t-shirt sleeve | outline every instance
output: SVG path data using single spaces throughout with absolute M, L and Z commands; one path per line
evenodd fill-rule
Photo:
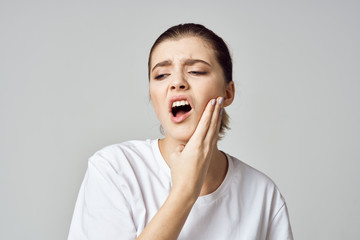
M 272 220 L 269 227 L 267 236 L 267 240 L 293 240 L 293 238 L 287 207 L 285 202 L 278 211 Z
M 80 189 L 73 216 L 68 237 L 68 240 L 90 240 L 105 239 L 109 240 L 116 239 L 131 240 L 136 239 L 136 229 L 132 217 L 131 209 L 123 191 L 123 184 L 121 177 L 109 163 L 100 156 L 93 156 L 89 161 L 89 165 Z

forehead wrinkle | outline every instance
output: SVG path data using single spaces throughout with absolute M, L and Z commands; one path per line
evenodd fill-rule
M 194 65 L 198 63 L 202 63 L 211 67 L 212 67 L 212 65 L 206 61 L 201 59 L 195 59 L 189 58 L 187 59 L 179 61 L 182 62 L 182 65 L 189 66 L 190 66 Z M 153 67 L 152 72 L 156 67 L 168 66 L 172 65 L 173 62 L 170 60 L 165 60 L 158 63 Z
M 207 42 L 200 38 L 193 36 L 183 37 L 185 38 L 176 39 L 172 39 L 164 41 L 155 48 L 153 53 L 151 57 L 151 61 L 154 61 L 154 56 L 159 54 L 163 57 L 164 61 L 159 60 L 160 62 L 156 64 L 152 69 L 151 67 L 151 73 L 155 68 L 165 66 L 169 66 L 177 62 L 189 66 L 194 64 L 197 62 L 191 62 L 194 60 L 202 60 L 204 64 L 205 64 L 213 68 L 216 63 L 216 55 L 212 47 Z M 168 54 L 170 49 L 170 57 Z

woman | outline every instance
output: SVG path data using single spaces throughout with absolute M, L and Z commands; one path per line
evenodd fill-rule
M 87 172 L 79 194 L 69 234 L 69 239 L 191 239 L 277 239 L 292 239 L 292 235 L 285 201 L 272 181 L 264 175 L 233 157 L 218 150 L 217 141 L 228 125 L 228 116 L 223 109 L 231 104 L 234 98 L 234 84 L 232 80 L 232 61 L 227 47 L 223 40 L 204 26 L 196 24 L 183 24 L 168 29 L 154 43 L 149 56 L 149 75 L 150 95 L 155 111 L 164 131 L 164 138 L 159 140 L 131 141 L 104 148 L 90 158 Z

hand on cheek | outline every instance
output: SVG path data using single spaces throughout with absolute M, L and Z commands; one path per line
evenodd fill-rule
M 199 195 L 208 170 L 213 149 L 216 145 L 220 126 L 223 101 L 223 97 L 219 97 L 216 99 L 211 99 L 206 106 L 200 120 L 194 133 L 186 145 L 187 146 L 182 145 L 178 146 L 175 151 L 170 157 L 170 164 L 173 186 L 174 189 L 180 190 L 183 194 L 187 194 L 191 197 L 197 198 Z

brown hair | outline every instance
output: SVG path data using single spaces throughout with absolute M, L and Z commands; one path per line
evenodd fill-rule
M 154 50 L 159 44 L 167 40 L 177 40 L 186 37 L 198 37 L 208 43 L 215 53 L 216 58 L 223 71 L 225 82 L 228 83 L 232 81 L 232 61 L 230 53 L 228 48 L 226 44 L 222 38 L 217 35 L 212 31 L 208 29 L 204 26 L 199 24 L 189 23 L 176 25 L 170 28 L 163 33 L 157 38 L 152 47 L 149 54 L 148 65 L 148 73 L 150 79 L 150 67 L 151 57 Z M 226 129 L 229 129 L 229 116 L 224 109 L 223 111 L 219 134 L 222 138 Z

